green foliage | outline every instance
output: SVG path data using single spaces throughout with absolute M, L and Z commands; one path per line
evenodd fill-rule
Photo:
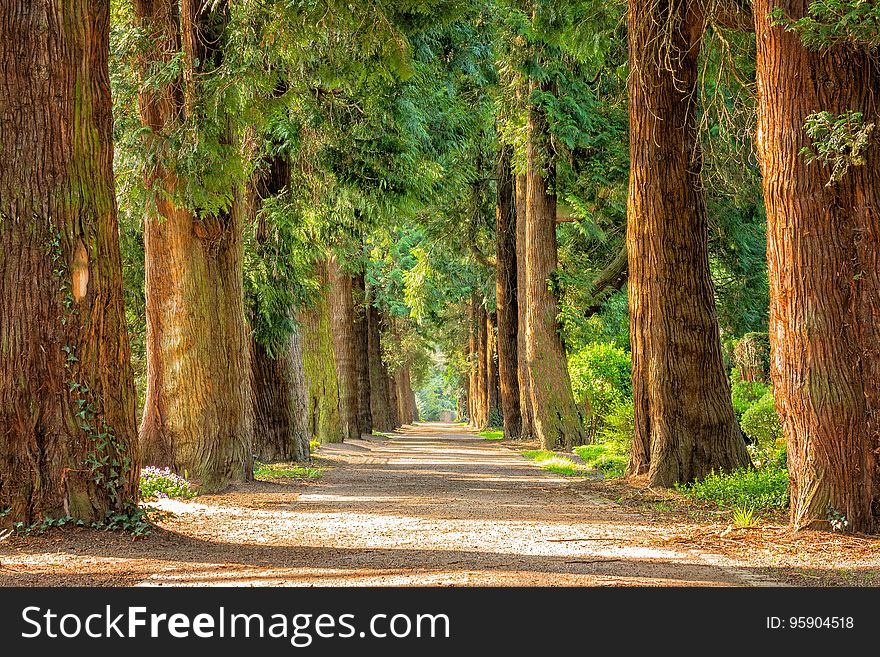
M 160 468 L 152 466 L 146 466 L 141 469 L 140 478 L 140 497 L 144 500 L 155 498 L 170 498 L 189 499 L 197 495 L 186 478 L 171 472 L 170 468 Z
M 568 357 L 568 366 L 576 401 L 584 406 L 589 405 L 591 415 L 595 420 L 595 429 L 601 430 L 605 424 L 603 419 L 618 402 L 631 397 L 631 355 L 620 348 L 608 343 L 595 343 L 586 345 Z
M 478 432 L 480 436 L 488 440 L 501 440 L 504 438 L 504 434 L 503 430 L 485 430 Z
M 770 391 L 770 387 L 759 381 L 743 381 L 740 376 L 738 369 L 734 368 L 731 373 L 730 378 L 733 408 L 735 414 L 738 420 L 742 420 L 743 414 Z
M 254 478 L 260 481 L 271 481 L 275 479 L 317 479 L 323 476 L 324 472 L 324 468 L 314 467 L 309 467 L 293 464 L 281 463 L 265 464 L 255 460 L 254 467 Z
M 875 123 L 865 123 L 862 112 L 849 111 L 836 115 L 823 111 L 806 116 L 804 129 L 812 141 L 812 145 L 801 150 L 801 155 L 805 156 L 807 162 L 817 161 L 831 168 L 831 174 L 826 186 L 830 186 L 841 180 L 851 166 L 861 166 L 866 163 L 864 152 L 868 148 Z
M 880 44 L 880 6 L 871 0 L 814 0 L 809 6 L 806 16 L 796 20 L 790 18 L 778 7 L 771 14 L 776 25 L 783 26 L 786 30 L 798 33 L 807 47 L 818 48 L 839 45 L 852 45 L 866 47 L 875 47 Z
M 774 464 L 769 464 L 759 469 L 740 469 L 728 474 L 711 474 L 699 481 L 686 486 L 679 487 L 679 490 L 692 500 L 715 503 L 719 508 L 730 509 L 745 507 L 756 511 L 781 510 L 787 508 L 789 501 L 789 478 L 787 469 Z
M 765 446 L 775 445 L 782 437 L 782 424 L 775 407 L 775 403 L 772 391 L 768 391 L 742 414 L 741 427 L 746 434 L 755 444 Z
M 534 462 L 542 469 L 558 474 L 566 476 L 588 476 L 590 472 L 589 468 L 575 462 L 568 458 L 558 455 L 553 452 L 537 450 L 539 451 L 524 451 L 520 453 L 526 458 Z
M 757 519 L 755 515 L 753 507 L 743 506 L 739 506 L 733 509 L 732 518 L 733 523 L 737 528 L 744 529 L 751 528 L 757 525 Z
M 46 518 L 28 525 L 23 522 L 13 523 L 13 530 L 20 535 L 41 535 L 54 528 L 60 528 L 69 526 L 86 527 L 108 531 L 119 531 L 131 534 L 135 539 L 148 535 L 153 527 L 153 523 L 161 520 L 170 515 L 151 507 L 131 506 L 123 512 L 108 511 L 103 521 L 89 523 L 81 519 L 75 519 L 70 516 L 64 516 L 53 518 Z

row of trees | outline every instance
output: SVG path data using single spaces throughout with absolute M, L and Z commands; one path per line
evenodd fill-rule
M 877 108 L 877 9 L 864 2 L 757 2 L 680 0 L 629 4 L 627 20 L 630 76 L 628 81 L 630 166 L 625 271 L 613 262 L 596 282 L 628 281 L 635 429 L 628 473 L 645 477 L 650 485 L 669 486 L 751 463 L 733 408 L 723 361 L 709 251 L 710 246 L 700 124 L 712 110 L 705 102 L 705 72 L 712 64 L 700 51 L 709 31 L 733 40 L 756 36 L 757 49 L 751 60 L 757 83 L 757 147 L 767 219 L 772 376 L 788 445 L 794 527 L 826 526 L 831 515 L 843 514 L 855 530 L 876 531 L 878 519 L 877 485 L 876 368 L 877 259 L 875 207 L 878 196 L 872 132 Z M 555 323 L 558 312 L 553 287 L 556 259 L 553 222 L 561 220 L 555 202 L 566 191 L 561 183 L 545 185 L 559 156 L 541 144 L 550 110 L 541 114 L 542 93 L 564 97 L 560 73 L 556 71 L 532 85 L 521 175 L 512 178 L 505 170 L 510 155 L 499 149 L 497 220 L 497 358 L 506 433 L 538 437 L 546 449 L 565 449 L 585 439 L 571 397 L 562 344 Z M 469 410 L 477 425 L 485 424 L 495 375 L 490 364 L 494 319 L 473 310 L 469 353 L 475 354 L 469 388 Z M 526 281 L 516 292 L 516 278 Z
M 451 380 L 461 376 L 461 410 L 478 427 L 502 419 L 507 436 L 537 438 L 546 449 L 568 449 L 589 439 L 569 378 L 566 342 L 627 288 L 635 426 L 629 472 L 664 487 L 749 463 L 723 366 L 719 326 L 747 328 L 750 285 L 749 243 L 736 228 L 761 224 L 761 199 L 743 202 L 760 178 L 748 169 L 749 117 L 757 117 L 757 151 L 766 209 L 772 375 L 789 448 L 795 526 L 825 523 L 830 512 L 844 514 L 857 531 L 877 529 L 877 267 L 873 122 L 877 115 L 877 10 L 861 0 L 755 0 L 660 0 L 652 3 L 464 2 L 391 0 L 359 9 L 330 0 L 258 2 L 2 0 L 2 168 L 0 180 L 0 507 L 23 522 L 61 514 L 94 520 L 134 504 L 139 463 L 170 464 L 211 490 L 252 477 L 251 459 L 305 459 L 310 439 L 334 442 L 415 419 L 414 381 L 430 347 L 446 350 Z M 734 132 L 720 119 L 742 109 Z

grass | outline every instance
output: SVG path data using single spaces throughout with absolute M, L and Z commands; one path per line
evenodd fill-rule
M 314 467 L 302 466 L 291 463 L 283 463 L 265 464 L 255 460 L 254 475 L 256 480 L 263 481 L 281 478 L 310 479 L 319 479 L 324 473 L 324 468 Z
M 520 453 L 526 458 L 533 461 L 541 468 L 554 473 L 566 476 L 585 476 L 589 474 L 590 469 L 567 458 L 556 454 L 554 452 L 537 450 L 538 451 L 525 451 Z
M 502 440 L 504 436 L 503 430 L 488 429 L 480 432 L 479 433 L 480 436 L 488 440 Z
M 679 491 L 694 501 L 712 502 L 722 509 L 748 508 L 756 512 L 787 509 L 789 501 L 788 473 L 787 469 L 774 464 L 768 464 L 759 469 L 739 469 L 729 474 L 719 474 L 713 473 L 701 480 L 689 485 L 679 487 Z
M 628 454 L 625 446 L 620 446 L 615 443 L 599 443 L 576 447 L 572 450 L 591 468 L 601 471 L 606 477 L 620 477 L 624 475 L 628 461 Z
M 310 453 L 312 453 L 316 452 L 320 448 L 321 444 L 318 440 L 314 439 L 313 438 L 310 442 Z
M 734 526 L 743 529 L 749 528 L 757 526 L 757 519 L 754 514 L 754 510 L 750 507 L 743 506 L 737 507 L 733 510 L 732 519 Z

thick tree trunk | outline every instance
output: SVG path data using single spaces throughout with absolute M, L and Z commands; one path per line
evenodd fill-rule
M 505 438 L 518 440 L 522 435 L 522 422 L 520 402 L 518 343 L 517 267 L 515 204 L 513 178 L 511 168 L 511 148 L 506 145 L 499 150 L 497 173 L 496 230 L 496 294 L 498 370 L 500 390 L 500 399 Z
M 215 216 L 198 215 L 172 202 L 182 182 L 159 160 L 147 174 L 147 187 L 157 190 L 154 208 L 145 219 L 147 386 L 144 416 L 139 432 L 144 464 L 167 465 L 180 472 L 186 471 L 206 490 L 219 490 L 232 481 L 251 480 L 252 416 L 247 338 L 244 323 L 242 276 L 242 202 L 235 202 L 231 210 Z M 182 47 L 186 53 L 183 77 L 158 90 L 144 86 L 139 99 L 141 118 L 152 136 L 166 134 L 191 108 L 191 98 L 197 93 L 194 79 L 201 71 L 192 67 L 206 65 L 222 42 L 223 6 L 200 13 L 194 3 L 184 2 L 179 9 L 176 0 L 135 1 L 135 9 L 154 49 L 145 60 L 145 67 L 155 61 L 168 62 Z M 187 94 L 178 93 L 184 78 Z
M 403 366 L 395 373 L 396 387 L 400 421 L 402 425 L 412 424 L 416 418 L 416 414 L 413 402 L 414 398 L 410 378 L 410 371 L 408 366 Z
M 380 322 L 379 310 L 370 304 L 367 315 L 368 321 L 368 342 L 370 375 L 371 407 L 371 412 L 375 428 L 380 431 L 392 431 L 395 427 L 390 395 L 387 372 L 382 357 Z
M 528 441 L 533 435 L 533 415 L 531 407 L 530 378 L 526 346 L 526 317 L 527 305 L 525 236 L 526 232 L 526 200 L 527 178 L 523 173 L 515 176 L 515 183 L 516 267 L 517 273 L 516 286 L 517 308 L 517 378 L 519 389 L 521 423 L 521 437 Z
M 364 272 L 362 271 L 353 277 L 353 294 L 355 318 L 354 328 L 355 334 L 354 344 L 355 348 L 355 363 L 357 376 L 358 394 L 358 426 L 362 434 L 371 434 L 373 427 L 373 422 L 371 410 L 371 392 L 369 350 L 369 330 L 367 301 Z
M 263 346 L 251 340 L 251 370 L 254 407 L 254 455 L 263 462 L 308 460 L 310 435 L 308 419 L 308 396 L 302 364 L 302 348 L 299 327 L 288 338 L 286 347 L 282 352 L 269 354 Z
M 791 482 L 791 519 L 794 527 L 827 528 L 830 514 L 843 514 L 851 531 L 880 532 L 880 298 L 880 160 L 875 129 L 862 166 L 851 166 L 838 182 L 830 182 L 831 168 L 806 161 L 799 151 L 812 145 L 803 128 L 807 116 L 823 110 L 838 115 L 847 111 L 862 112 L 866 122 L 876 122 L 880 108 L 880 63 L 875 53 L 843 45 L 821 50 L 806 50 L 798 35 L 770 25 L 769 11 L 780 6 L 791 19 L 803 18 L 808 3 L 804 0 L 755 0 L 754 9 L 757 36 L 759 109 L 758 140 L 768 221 L 768 270 L 770 285 L 771 372 L 777 407 L 784 425 Z
M 109 4 L 71 0 L 0 0 L 0 151 L 4 160 L 0 170 L 0 509 L 8 510 L 4 522 L 31 522 L 68 515 L 87 521 L 103 520 L 108 512 L 125 513 L 137 502 L 138 458 L 135 436 L 135 397 L 122 297 L 122 278 L 112 160 L 112 124 L 108 66 L 109 38 Z
M 254 455 L 263 462 L 299 460 L 308 460 L 310 436 L 308 428 L 308 396 L 303 368 L 301 337 L 297 327 L 281 344 L 265 345 L 256 341 L 252 332 L 250 343 L 250 365 L 252 402 L 254 421 Z M 254 237 L 257 244 L 264 244 L 271 228 L 259 210 L 264 200 L 282 193 L 290 184 L 290 165 L 285 155 L 273 156 L 255 175 L 248 194 L 249 215 L 247 220 L 255 223 Z M 248 317 L 252 328 L 259 319 L 251 309 Z
M 310 308 L 300 310 L 299 317 L 302 332 L 303 366 L 308 392 L 308 413 L 310 434 L 321 443 L 335 443 L 342 442 L 344 438 L 340 416 L 339 392 L 330 316 L 328 265 L 327 260 L 321 260 L 316 265 L 316 273 L 320 288 L 319 297 Z
M 557 267 L 556 212 L 556 198 L 550 191 L 547 178 L 553 176 L 542 172 L 541 154 L 549 137 L 545 118 L 539 108 L 533 106 L 529 108 L 528 131 L 528 167 L 526 189 L 525 267 L 527 307 L 526 316 L 526 350 L 530 381 L 530 393 L 533 424 L 532 429 L 544 448 L 550 450 L 567 449 L 584 443 L 586 439 L 572 391 L 565 350 L 557 325 L 558 299 L 549 285 Z
M 351 439 L 359 438 L 361 433 L 358 420 L 358 401 L 359 397 L 357 365 L 355 358 L 355 312 L 352 291 L 352 277 L 343 270 L 335 256 L 331 256 L 329 261 L 330 299 L 330 315 L 336 362 L 337 375 L 339 386 L 339 396 L 340 416 L 344 438 Z
M 694 480 L 715 471 L 726 471 L 750 463 L 742 435 L 733 413 L 729 386 L 722 362 L 713 288 L 708 265 L 707 216 L 700 184 L 700 163 L 695 128 L 697 65 L 703 22 L 697 1 L 629 4 L 629 26 L 631 73 L 629 84 L 631 164 L 627 243 L 630 272 L 629 295 L 635 414 L 635 434 L 628 473 L 646 474 L 651 485 L 666 486 Z

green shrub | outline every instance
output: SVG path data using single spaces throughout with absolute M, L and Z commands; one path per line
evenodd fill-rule
M 741 425 L 744 432 L 755 444 L 768 447 L 773 446 L 782 436 L 782 425 L 776 410 L 772 392 L 767 392 L 742 414 Z
M 789 501 L 789 479 L 787 470 L 774 464 L 769 464 L 759 469 L 743 468 L 728 474 L 711 474 L 699 481 L 686 486 L 679 487 L 680 491 L 692 500 L 713 502 L 720 508 L 730 509 L 740 507 L 750 508 L 758 511 L 787 508 Z
M 738 420 L 742 418 L 743 414 L 754 404 L 771 390 L 768 385 L 759 381 L 743 381 L 740 377 L 739 371 L 735 368 L 732 371 L 730 379 L 733 409 Z
M 254 476 L 256 480 L 265 481 L 282 478 L 309 479 L 316 479 L 321 477 L 324 473 L 324 469 L 319 467 L 310 467 L 302 466 L 292 463 L 277 463 L 267 464 L 254 460 Z
M 568 363 L 575 398 L 580 405 L 586 399 L 595 422 L 596 430 L 600 430 L 604 423 L 604 418 L 618 402 L 631 397 L 631 358 L 629 353 L 620 348 L 608 343 L 590 343 L 569 357 Z
M 188 499 L 196 495 L 188 480 L 170 471 L 169 467 L 161 468 L 153 466 L 146 466 L 141 469 L 140 476 L 140 497 L 144 500 L 154 498 L 177 498 Z

